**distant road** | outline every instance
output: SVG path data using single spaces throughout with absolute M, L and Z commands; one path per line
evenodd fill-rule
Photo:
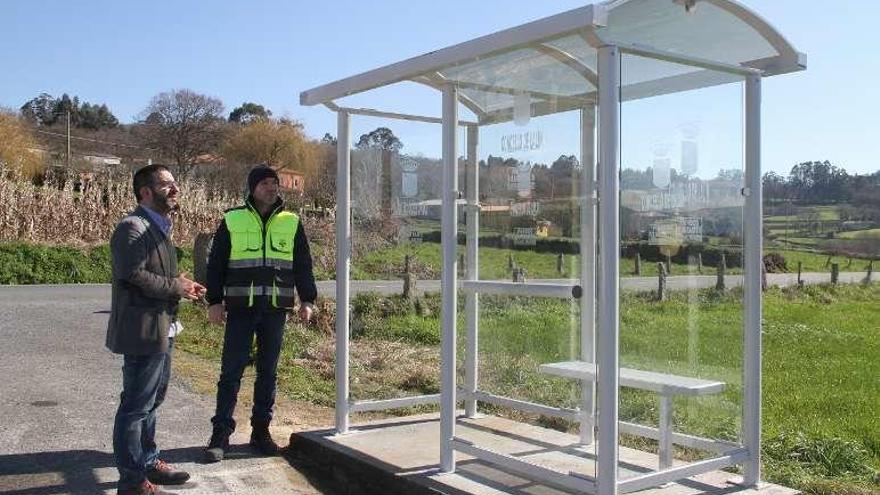
M 33 301 L 35 297 L 48 298 L 63 295 L 65 302 L 109 300 L 111 287 L 107 284 L 82 284 L 74 285 L 2 286 L 4 302 L 26 302 Z M 352 280 L 351 285 L 352 295 L 362 292 L 376 292 L 387 295 L 402 293 L 402 280 Z M 695 276 L 668 276 L 667 287 L 671 289 L 702 288 L 714 287 L 716 283 L 716 275 L 699 275 Z M 657 289 L 658 282 L 657 277 L 623 277 L 621 281 L 621 289 L 629 291 L 649 291 Z M 767 274 L 768 284 L 774 286 L 792 286 L 797 284 L 797 273 Z M 802 278 L 805 284 L 830 283 L 830 273 L 818 272 L 802 273 Z M 861 283 L 866 278 L 867 272 L 840 272 L 839 277 L 840 284 Z M 418 280 L 416 286 L 418 293 L 431 292 L 441 292 L 440 280 Z M 333 280 L 317 282 L 319 294 L 325 297 L 335 298 L 336 284 Z M 728 288 L 742 285 L 742 275 L 727 275 L 725 281 Z M 568 283 L 568 279 L 528 279 L 529 282 L 544 283 Z M 24 291 L 8 290 L 20 286 Z M 880 278 L 880 274 L 874 276 Z
M 353 295 L 359 292 L 370 291 L 386 294 L 402 293 L 402 280 L 367 281 L 363 280 L 352 280 L 351 285 L 351 291 Z M 715 275 L 698 275 L 696 276 L 668 276 L 666 286 L 670 289 L 704 288 L 715 287 L 717 279 Z M 657 277 L 623 277 L 620 283 L 622 290 L 633 291 L 647 291 L 656 290 L 658 285 Z M 797 274 L 793 273 L 767 275 L 768 284 L 774 286 L 793 286 L 797 284 Z M 830 283 L 830 273 L 815 272 L 802 273 L 802 279 L 805 284 Z M 418 280 L 416 286 L 418 292 L 438 292 L 442 289 L 439 280 Z M 866 272 L 841 272 L 839 276 L 839 282 L 844 284 L 862 282 L 866 276 Z M 327 297 L 335 297 L 335 281 L 323 281 L 318 283 L 319 293 Z M 742 285 L 743 275 L 727 275 L 724 280 L 728 288 Z M 569 282 L 568 279 L 530 279 L 526 281 L 540 283 Z

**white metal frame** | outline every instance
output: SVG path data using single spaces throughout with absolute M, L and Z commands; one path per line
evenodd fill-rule
M 337 194 L 337 370 L 336 433 L 348 434 L 351 413 L 439 402 L 441 409 L 441 472 L 455 472 L 454 451 L 459 451 L 555 486 L 590 493 L 610 494 L 627 493 L 734 464 L 744 465 L 744 485 L 755 486 L 760 482 L 761 324 L 761 188 L 760 139 L 761 77 L 805 68 L 805 58 L 765 21 L 733 0 L 703 0 L 727 10 L 754 28 L 780 52 L 780 56 L 736 66 L 602 39 L 595 30 L 606 22 L 608 11 L 631 0 L 618 0 L 580 8 L 303 92 L 300 101 L 306 105 L 323 104 L 338 113 Z M 675 433 L 669 428 L 656 428 L 618 421 L 619 366 L 619 143 L 620 103 L 626 100 L 706 85 L 701 72 L 659 83 L 621 89 L 621 55 L 626 53 L 744 77 L 745 124 L 744 292 L 743 445 Z M 349 316 L 351 241 L 350 132 L 351 114 L 442 124 L 443 180 L 442 223 L 442 388 L 440 394 L 384 400 L 351 401 L 349 386 Z M 533 104 L 534 115 L 580 108 L 582 180 L 581 217 L 581 277 L 578 284 L 547 284 L 480 281 L 478 274 L 479 205 L 478 126 L 508 120 L 507 112 L 485 113 L 473 102 L 460 96 L 457 84 L 438 75 L 443 68 L 529 45 L 578 71 L 599 90 L 556 101 L 550 107 L 541 102 Z M 597 363 L 597 384 L 582 382 L 583 399 L 579 409 L 558 408 L 486 393 L 479 390 L 478 336 L 479 293 L 496 293 L 581 299 L 581 360 Z M 466 417 L 476 417 L 478 401 L 581 422 L 581 444 L 593 444 L 595 429 L 599 431 L 596 478 L 561 473 L 480 447 L 455 435 L 458 401 L 464 401 Z M 443 91 L 441 118 L 337 106 L 333 99 L 405 80 L 421 82 Z M 662 470 L 619 481 L 618 476 L 618 439 L 619 431 L 718 453 L 720 457 L 673 467 L 670 458 L 662 459 Z M 577 31 L 597 49 L 599 60 L 595 74 L 564 52 L 540 42 Z M 459 389 L 456 382 L 456 302 L 459 288 L 467 295 L 465 304 L 467 332 L 464 387 Z M 467 211 L 466 242 L 467 269 L 462 281 L 458 281 L 456 252 L 459 204 Z M 467 197 L 461 200 L 458 189 L 458 125 L 467 127 L 466 158 Z M 462 121 L 458 118 L 459 102 L 476 114 L 479 122 Z M 660 421 L 669 423 L 669 403 Z

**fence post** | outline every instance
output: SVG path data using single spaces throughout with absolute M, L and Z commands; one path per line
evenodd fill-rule
M 762 260 L 761 267 L 761 283 L 762 291 L 767 291 L 768 287 L 767 274 L 767 270 L 766 265 Z
M 716 287 L 715 287 L 717 291 L 725 291 L 726 289 L 725 275 L 726 267 L 726 256 L 723 251 L 720 256 L 720 259 L 717 265 L 717 274 Z
M 664 263 L 658 261 L 657 265 L 658 271 L 658 300 L 662 301 L 666 300 L 667 272 Z
M 833 284 L 837 284 L 839 280 L 839 264 L 837 263 L 832 263 L 831 266 L 831 283 Z
M 556 263 L 557 273 L 560 274 L 560 275 L 564 273 L 565 266 L 564 265 L 564 254 L 560 253 L 559 253 L 557 257 L 557 265 Z
M 518 267 L 514 267 L 512 270 L 512 278 L 513 282 L 517 282 L 521 283 L 525 282 L 525 269 Z
M 703 267 L 702 254 L 700 251 L 697 256 L 697 265 L 698 273 L 702 274 L 703 272 Z
M 869 263 L 868 263 L 866 276 L 864 280 L 865 285 L 866 284 L 870 284 L 872 281 L 873 264 L 873 260 L 869 260 Z
M 671 274 L 672 270 L 671 259 L 671 254 L 666 253 L 666 264 L 667 274 Z
M 411 269 L 411 255 L 405 255 L 405 261 L 403 281 L 403 297 L 406 299 L 412 299 L 414 295 L 416 287 L 416 278 Z
M 641 257 L 639 252 L 636 253 L 635 264 L 634 275 L 639 276 L 641 276 Z
M 203 285 L 207 284 L 207 262 L 213 239 L 213 233 L 198 233 L 194 241 L 193 252 L 193 260 L 194 264 L 193 271 L 193 276 L 195 281 Z
M 798 261 L 797 278 L 797 283 L 798 287 L 802 287 L 804 286 L 804 282 L 802 278 L 802 273 L 803 263 L 802 261 Z
M 508 258 L 508 267 L 509 269 L 513 269 L 515 267 L 515 263 L 513 258 L 512 253 L 509 253 Z
M 466 259 L 464 253 L 460 253 L 459 255 L 458 266 L 459 276 L 463 276 L 466 272 Z

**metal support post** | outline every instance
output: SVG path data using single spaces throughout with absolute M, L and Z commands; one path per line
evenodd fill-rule
M 467 128 L 467 172 L 466 255 L 466 270 L 465 279 L 469 281 L 476 281 L 479 277 L 478 243 L 479 239 L 479 174 L 478 151 L 479 127 L 470 124 Z M 467 335 L 465 362 L 465 389 L 473 396 L 477 389 L 479 364 L 478 359 L 478 335 L 479 295 L 476 291 L 467 293 L 465 303 Z M 465 402 L 465 412 L 467 417 L 472 418 L 477 414 L 477 400 L 469 397 Z
M 580 284 L 583 290 L 583 296 L 580 301 L 581 314 L 580 327 L 580 360 L 595 364 L 595 353 L 596 263 L 596 234 L 595 157 L 594 153 L 595 143 L 595 106 L 591 105 L 580 110 L 581 154 L 582 171 L 581 176 L 580 244 L 581 248 L 580 277 Z M 584 380 L 581 384 L 581 405 L 580 438 L 582 444 L 589 445 L 594 442 L 595 413 L 595 386 L 593 382 Z
M 351 204 L 350 179 L 350 115 L 340 111 L 337 115 L 337 188 L 336 237 L 337 255 L 336 268 L 336 430 L 339 435 L 349 431 L 349 300 L 350 278 L 351 236 L 350 208 Z
M 660 403 L 659 418 L 659 438 L 658 442 L 659 450 L 659 469 L 664 470 L 673 467 L 673 444 L 672 440 L 673 428 L 673 419 L 672 421 L 673 406 L 672 397 L 662 393 L 659 398 Z
M 743 481 L 746 486 L 756 486 L 760 480 L 761 422 L 761 336 L 762 302 L 761 279 L 762 251 L 762 192 L 761 169 L 761 79 L 758 75 L 746 76 L 745 85 L 745 162 L 744 255 L 744 369 L 743 428 L 744 444 L 749 453 L 749 460 L 745 463 Z
M 457 247 L 457 128 L 458 116 L 457 106 L 458 88 L 451 84 L 443 87 L 442 116 L 442 164 L 443 168 L 442 229 L 442 325 L 441 365 L 442 369 L 441 406 L 441 472 L 450 473 L 455 471 L 455 465 L 453 443 L 455 431 L 456 409 L 456 361 L 457 261 L 456 251 Z
M 597 478 L 597 494 L 602 495 L 616 495 L 618 491 L 618 447 L 619 349 L 619 161 L 620 64 L 621 58 L 619 48 L 612 46 L 603 46 L 598 49 L 599 95 L 599 163 L 598 184 L 599 214 L 599 248 L 601 256 L 598 285 L 601 303 L 598 307 L 597 355 L 598 359 L 599 427 Z

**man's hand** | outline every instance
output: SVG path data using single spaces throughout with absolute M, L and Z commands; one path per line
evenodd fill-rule
M 192 300 L 197 300 L 204 296 L 206 292 L 206 288 L 202 285 L 188 278 L 186 272 L 181 272 L 177 278 L 181 285 L 183 292 L 182 297 Z
M 222 303 L 214 304 L 208 307 L 208 319 L 210 323 L 220 325 L 224 324 L 225 320 L 225 309 Z
M 301 303 L 298 313 L 300 319 L 302 323 L 307 325 L 310 321 L 314 311 L 314 306 L 310 303 Z

